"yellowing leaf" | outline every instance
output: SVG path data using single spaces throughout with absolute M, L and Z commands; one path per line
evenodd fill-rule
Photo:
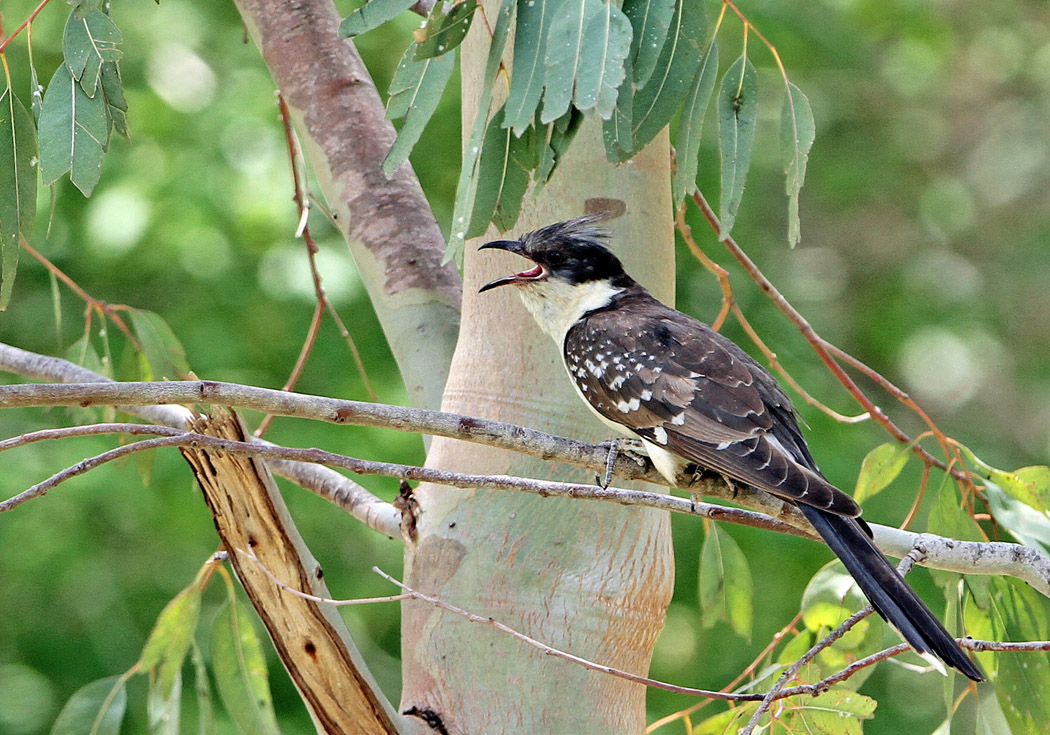
M 873 496 L 889 485 L 900 473 L 911 456 L 914 444 L 902 444 L 895 442 L 889 442 L 881 445 L 870 451 L 863 461 L 854 493 L 854 499 L 859 503 Z

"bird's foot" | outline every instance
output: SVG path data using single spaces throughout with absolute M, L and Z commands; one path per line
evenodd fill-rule
M 627 438 L 614 438 L 601 443 L 608 447 L 604 477 L 595 476 L 595 484 L 603 489 L 607 489 L 611 483 L 616 461 L 618 456 L 623 456 L 637 462 L 641 468 L 645 466 L 647 454 L 642 440 Z

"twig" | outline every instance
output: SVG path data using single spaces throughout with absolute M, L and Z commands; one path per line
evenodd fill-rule
M 0 53 L 4 52 L 9 44 L 20 32 L 31 24 L 37 16 L 51 0 L 42 0 L 39 4 L 21 24 L 8 36 L 0 42 Z

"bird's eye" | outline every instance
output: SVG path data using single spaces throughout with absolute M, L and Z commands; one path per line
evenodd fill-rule
M 559 265 L 565 262 L 565 255 L 561 251 L 553 250 L 548 252 L 546 256 L 547 263 L 550 265 Z

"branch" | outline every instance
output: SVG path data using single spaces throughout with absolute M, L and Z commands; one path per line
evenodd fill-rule
M 237 0 L 236 4 L 277 85 L 302 138 L 304 152 L 354 258 L 400 370 L 413 405 L 438 406 L 458 332 L 462 279 L 452 263 L 441 265 L 446 242 L 410 165 L 404 165 L 388 180 L 381 165 L 397 135 L 374 84 L 352 43 L 338 36 L 339 17 L 331 1 Z
M 275 473 L 332 502 L 374 530 L 396 539 L 400 538 L 400 513 L 392 506 L 337 472 L 316 464 L 298 464 L 274 459 L 272 468 Z M 113 384 L 112 380 L 66 360 L 33 353 L 0 343 L 0 367 L 20 375 L 47 381 L 100 383 Z M 192 417 L 192 412 L 181 406 L 141 405 L 137 406 L 116 406 L 123 412 L 143 418 L 157 424 L 184 430 Z

